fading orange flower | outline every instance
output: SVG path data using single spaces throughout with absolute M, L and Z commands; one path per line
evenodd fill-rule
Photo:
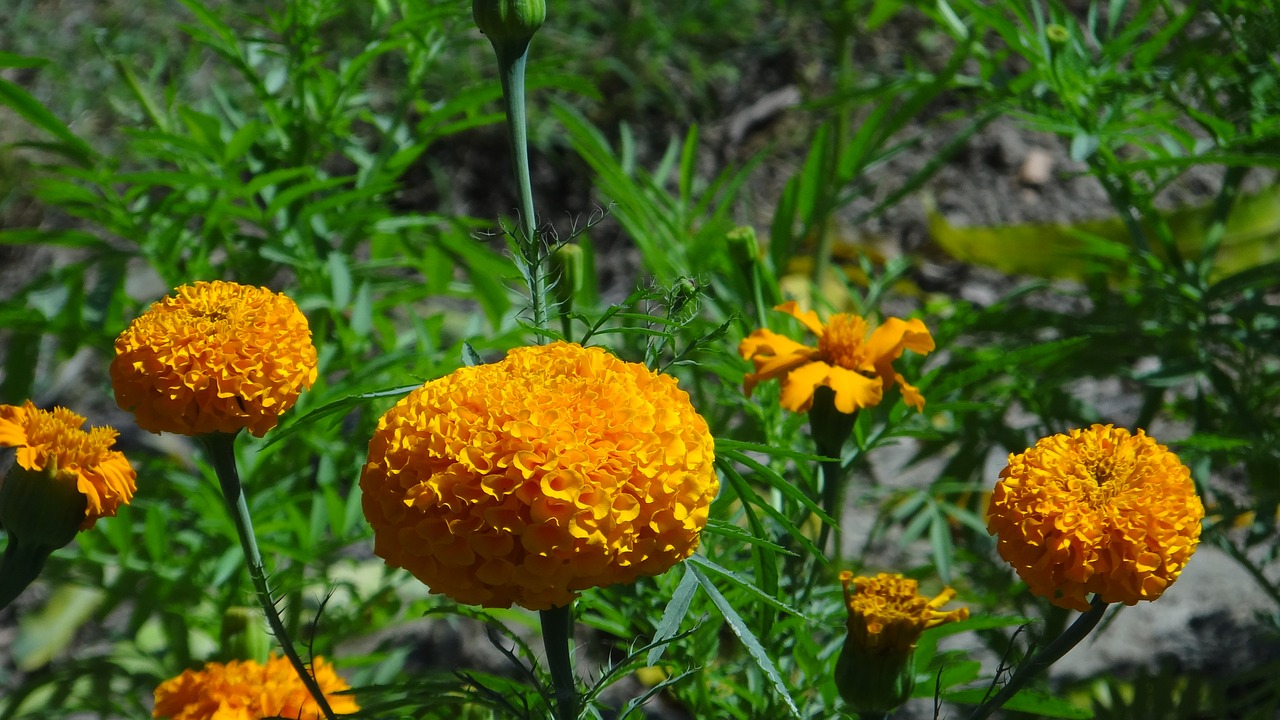
M 849 415 L 860 408 L 875 406 L 881 401 L 884 391 L 896 383 L 900 386 L 905 403 L 921 411 L 925 402 L 919 391 L 894 370 L 893 363 L 906 349 L 924 355 L 934 349 L 934 342 L 926 326 L 918 319 L 891 318 L 873 330 L 864 318 L 854 314 L 834 313 L 824 325 L 813 311 L 800 311 L 796 302 L 788 302 L 774 308 L 796 318 L 818 337 L 817 348 L 810 347 L 767 329 L 756 330 L 740 343 L 739 352 L 743 358 L 753 361 L 756 371 L 744 377 L 744 388 L 748 396 L 760 382 L 780 377 L 782 384 L 781 405 L 792 412 L 807 412 L 812 404 L 816 388 L 824 386 L 833 389 L 835 408 Z
M 29 400 L 22 406 L 0 405 L 0 446 L 16 447 L 16 466 L 28 472 L 19 480 L 20 471 L 14 470 L 6 481 L 9 486 L 4 503 L 5 525 L 12 530 L 16 525 L 34 521 L 33 513 L 42 503 L 39 498 L 59 494 L 47 492 L 46 483 L 61 483 L 83 497 L 83 511 L 73 513 L 81 516 L 79 530 L 90 529 L 99 518 L 114 516 L 122 503 L 127 504 L 136 490 L 136 473 L 122 452 L 111 449 L 119 433 L 111 427 L 94 427 L 87 432 L 82 429 L 85 418 L 65 408 L 56 407 L 51 411 L 40 410 Z M 19 483 L 26 486 L 18 491 Z
M 538 611 L 567 604 L 583 589 L 633 581 L 639 576 L 660 574 L 695 551 L 718 485 L 713 464 L 714 444 L 706 423 L 673 378 L 620 360 L 601 349 L 562 343 L 513 349 L 502 362 L 459 369 L 412 392 L 383 416 L 371 441 L 361 480 L 364 512 L 375 533 L 375 553 L 392 566 L 407 569 L 433 590 L 463 603 L 505 608 L 513 603 Z
M 854 576 L 851 571 L 842 571 L 839 576 L 843 586 L 848 613 L 847 626 L 849 636 L 847 641 L 876 654 L 904 657 L 915 645 L 925 630 L 950 622 L 966 619 L 970 615 L 967 607 L 944 612 L 939 609 L 953 599 L 956 593 L 949 587 L 931 600 L 919 594 L 917 581 L 898 574 L 881 573 L 873 577 Z
M 317 355 L 306 318 L 290 298 L 263 288 L 218 281 L 181 286 L 135 320 L 115 341 L 116 356 L 109 369 L 119 407 L 134 413 L 140 428 L 156 433 L 169 432 L 192 436 L 218 432 L 231 434 L 245 428 L 259 438 L 276 425 L 281 415 L 294 405 L 302 389 L 311 387 L 317 376 Z
M 1187 467 L 1173 453 L 1140 430 L 1135 434 L 1107 424 L 1040 439 L 1036 446 L 1011 457 L 993 493 L 987 512 L 989 532 L 997 536 L 997 550 L 1036 594 L 1046 597 L 1057 606 L 1083 611 L 1090 607 L 1085 595 L 1096 592 L 1102 601 L 1130 604 L 1158 598 L 1180 574 L 1198 544 L 1204 511 Z
M 852 572 L 844 571 L 840 574 L 848 613 L 846 622 L 847 636 L 836 666 L 836 684 L 844 700 L 858 713 L 881 714 L 891 712 L 911 697 L 915 684 L 913 653 L 918 640 L 925 630 L 947 623 L 966 619 L 970 615 L 967 607 L 944 612 L 940 609 L 955 597 L 955 591 L 948 588 L 932 599 L 920 595 L 917 581 L 898 574 L 881 573 L 873 577 L 855 577 Z
M 278 717 L 300 720 L 320 720 L 323 715 L 288 660 L 283 657 L 271 656 L 265 666 L 254 661 L 210 662 L 199 671 L 187 670 L 157 687 L 154 694 L 155 704 L 152 717 L 173 720 L 260 720 Z M 336 694 L 351 688 L 321 657 L 316 657 L 310 666 L 316 681 L 335 714 L 351 714 L 360 710 L 355 698 L 349 694 Z

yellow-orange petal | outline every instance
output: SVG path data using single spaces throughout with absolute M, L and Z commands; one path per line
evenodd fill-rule
M 783 380 L 780 401 L 783 408 L 795 412 L 806 412 L 811 406 L 816 388 L 825 384 L 832 368 L 824 362 L 818 361 L 812 361 L 802 365 L 789 372 Z
M 879 371 L 880 367 L 899 358 L 904 350 L 908 349 L 919 354 L 926 354 L 935 349 L 935 344 L 931 335 L 924 323 L 918 319 L 904 320 L 891 317 L 873 331 L 866 341 L 866 351 L 869 358 Z
M 877 405 L 882 400 L 883 390 L 880 382 L 856 372 L 839 367 L 832 367 L 826 383 L 835 393 L 834 403 L 837 410 L 842 413 L 851 414 L 858 409 Z
M 780 311 L 790 315 L 801 322 L 808 329 L 817 336 L 822 336 L 825 331 L 826 325 L 821 322 L 816 312 L 812 310 L 805 311 L 801 311 L 797 302 L 793 301 L 789 301 L 775 307 L 775 311 Z

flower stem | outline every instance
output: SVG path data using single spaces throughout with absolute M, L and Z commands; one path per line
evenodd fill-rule
M 278 612 L 268 586 L 261 556 L 255 538 L 250 515 L 236 466 L 234 451 L 235 434 L 212 433 L 198 437 L 217 475 L 227 508 L 234 522 L 257 596 L 272 632 L 301 680 L 327 720 L 335 720 L 335 715 L 317 682 L 298 654 Z
M 521 44 L 494 43 L 497 56 L 515 179 L 520 197 L 520 224 L 517 242 L 526 282 L 529 288 L 531 309 L 535 326 L 539 328 L 547 328 L 547 312 L 545 294 L 545 279 L 542 266 L 546 253 L 537 236 L 528 152 L 525 92 L 525 78 L 528 53 L 528 42 Z
M 1035 676 L 1065 655 L 1096 627 L 1108 607 L 1108 603 L 1101 601 L 1100 596 L 1095 595 L 1089 609 L 1078 617 L 1065 631 L 1034 656 L 1020 665 L 1013 676 L 997 695 L 983 703 L 969 716 L 968 720 L 984 720 L 1001 707 L 1015 695 Z
M 577 692 L 569 649 L 573 634 L 572 603 L 540 611 L 540 617 L 544 644 L 555 694 L 557 711 L 554 720 L 577 720 L 579 712 Z

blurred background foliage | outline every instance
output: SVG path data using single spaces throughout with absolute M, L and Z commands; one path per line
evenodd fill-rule
M 1031 635 L 1050 637 L 1067 617 L 1025 593 L 995 556 L 981 515 L 994 464 L 1051 433 L 1099 421 L 1150 429 L 1188 462 L 1211 510 L 1204 542 L 1233 556 L 1276 603 L 1259 632 L 1275 634 L 1280 598 L 1276 574 L 1280 455 L 1280 207 L 1271 188 L 1280 158 L 1280 110 L 1274 2 L 881 0 L 642 2 L 583 0 L 553 5 L 529 66 L 535 194 L 545 232 L 580 242 L 595 270 L 574 293 L 570 339 L 586 338 L 677 374 L 717 433 L 723 486 L 699 560 L 634 586 L 588 592 L 581 603 L 606 717 L 623 717 L 646 691 L 663 698 L 647 710 L 656 717 L 831 717 L 838 702 L 829 678 L 844 619 L 833 570 L 814 551 L 817 483 L 803 419 L 781 411 L 772 387 L 744 400 L 735 343 L 796 292 L 819 309 L 923 315 L 940 352 L 906 361 L 929 401 L 922 417 L 892 402 L 860 415 L 846 463 L 853 471 L 851 502 L 874 509 L 870 532 L 846 542 L 845 558 L 859 568 L 906 570 L 956 586 L 976 617 L 945 631 L 977 630 L 986 668 L 926 642 L 918 656 L 921 698 L 984 687 L 1020 622 L 1036 619 Z M 0 617 L 14 641 L 0 671 L 0 718 L 143 716 L 156 683 L 218 654 L 221 617 L 251 593 L 211 474 L 182 442 L 140 434 L 114 406 L 104 371 L 115 335 L 150 302 L 181 282 L 221 277 L 285 290 L 305 309 L 320 349 L 320 379 L 276 432 L 241 446 L 241 471 L 288 620 L 318 655 L 337 656 L 371 717 L 537 716 L 540 699 L 522 674 L 499 661 L 455 677 L 457 653 L 474 662 L 483 633 L 459 649 L 422 626 L 424 612 L 452 628 L 476 613 L 441 600 L 372 557 L 355 484 L 374 422 L 402 393 L 463 363 L 465 342 L 488 360 L 529 339 L 501 228 L 514 204 L 491 58 L 464 1 L 340 0 L 72 2 L 13 0 L 0 33 L 0 403 L 62 404 L 118 429 L 140 476 L 136 502 L 53 558 L 44 587 Z M 1276 657 L 1262 658 L 1258 675 L 1199 676 L 1168 668 L 1082 680 L 1061 699 L 1028 697 L 1024 710 L 1059 717 L 1169 718 L 1159 698 L 1180 697 L 1183 717 L 1274 717 Z M 1091 201 L 1030 216 L 967 169 L 1000 122 L 1050 147 L 1059 177 L 1091 184 Z M 896 444 L 926 477 L 915 483 L 878 482 L 877 451 Z M 518 645 L 531 634 L 528 615 L 501 611 L 478 615 L 509 628 Z M 752 225 L 763 249 L 746 259 L 727 236 Z M 958 192 L 1005 210 L 995 221 L 951 199 Z

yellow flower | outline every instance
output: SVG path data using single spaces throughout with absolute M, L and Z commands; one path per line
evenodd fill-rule
M 872 330 L 865 319 L 857 315 L 841 313 L 832 315 L 824 325 L 813 310 L 801 312 L 795 302 L 788 302 L 774 308 L 796 318 L 818 337 L 817 348 L 810 347 L 766 329 L 756 330 L 741 342 L 739 350 L 742 357 L 754 362 L 756 372 L 745 376 L 744 387 L 748 396 L 761 381 L 782 378 L 781 405 L 794 412 L 807 412 L 812 404 L 816 388 L 826 386 L 833 390 L 836 410 L 849 415 L 860 408 L 875 406 L 881 401 L 884 391 L 896 383 L 900 386 L 905 402 L 920 411 L 926 402 L 917 390 L 892 368 L 905 349 L 924 355 L 935 349 L 934 340 L 921 320 L 892 318 Z
M 459 369 L 412 392 L 383 416 L 372 439 L 361 479 L 364 512 L 375 533 L 375 553 L 392 566 L 407 569 L 433 590 L 463 603 L 505 608 L 513 603 L 538 611 L 567 604 L 583 589 L 633 581 L 639 576 L 660 574 L 695 551 L 718 485 L 713 465 L 713 440 L 706 423 L 673 378 L 618 359 L 603 350 L 562 343 L 515 349 L 502 362 Z
M 997 536 L 999 554 L 1013 566 L 1032 591 L 1059 606 L 1083 611 L 1088 608 L 1087 593 L 1097 593 L 1102 601 L 1130 604 L 1158 598 L 1179 575 L 1198 544 L 1204 511 L 1187 467 L 1176 456 L 1140 430 L 1136 434 L 1110 425 L 1098 425 L 1044 438 L 1022 454 L 1012 455 L 993 493 L 988 510 L 988 531 Z
M 301 720 L 319 720 L 323 716 L 287 658 L 272 656 L 264 666 L 254 661 L 210 662 L 199 671 L 187 670 L 177 677 L 165 681 L 155 689 L 155 704 L 152 717 L 173 720 L 260 720 L 279 717 Z M 335 695 L 350 688 L 321 657 L 316 657 L 310 666 L 317 683 L 334 712 L 338 714 L 350 714 L 360 710 L 354 698 L 349 694 Z
M 303 388 L 310 388 L 316 379 L 317 355 L 306 318 L 290 298 L 262 288 L 219 281 L 182 286 L 155 304 L 128 327 L 115 341 L 116 356 L 109 368 L 118 406 L 135 414 L 139 427 L 152 432 L 170 432 L 192 436 L 218 432 L 231 434 L 245 428 L 259 438 L 276 425 L 281 414 L 293 406 Z
M 898 574 L 881 573 L 873 577 L 855 577 L 850 571 L 842 571 L 840 577 L 844 590 L 847 612 L 847 637 L 837 664 L 835 678 L 842 697 L 859 713 L 887 713 L 901 705 L 911 696 L 915 684 L 913 651 L 924 630 L 950 622 L 966 619 L 970 615 L 967 607 L 945 612 L 940 609 L 956 595 L 949 587 L 931 600 L 919 594 L 917 581 Z
M 7 482 L 12 487 L 0 493 L 7 496 L 4 505 L 5 525 L 12 532 L 17 525 L 38 522 L 33 510 L 39 503 L 37 497 L 48 494 L 48 482 L 59 483 L 83 498 L 83 502 L 77 499 L 78 530 L 90 529 L 100 517 L 113 517 L 122 503 L 128 504 L 136 489 L 136 473 L 122 452 L 111 449 L 119 433 L 110 427 L 95 427 L 87 432 L 82 429 L 85 418 L 65 408 L 57 407 L 51 412 L 39 409 L 28 400 L 23 406 L 0 405 L 0 446 L 15 447 L 18 469 L 12 470 Z M 28 478 L 31 485 L 19 491 L 18 484 L 28 485 Z

